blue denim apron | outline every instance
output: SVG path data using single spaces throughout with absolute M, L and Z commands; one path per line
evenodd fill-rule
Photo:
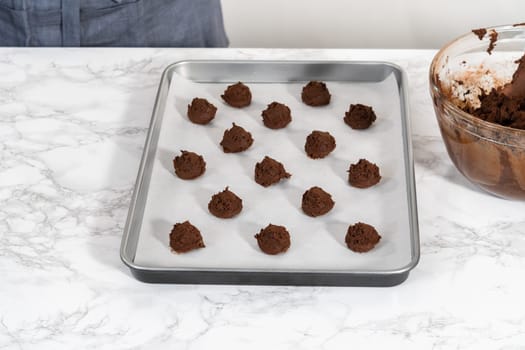
M 0 0 L 0 46 L 92 46 L 151 47 L 227 47 L 228 41 L 224 30 L 220 0 Z

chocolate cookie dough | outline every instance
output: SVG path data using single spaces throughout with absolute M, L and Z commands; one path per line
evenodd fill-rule
M 272 158 L 265 156 L 263 160 L 255 165 L 255 182 L 265 187 L 267 187 L 278 182 L 284 178 L 289 178 L 292 174 L 287 173 L 282 163 L 279 162 Z
M 271 129 L 280 129 L 285 127 L 292 121 L 291 115 L 290 108 L 283 104 L 277 102 L 273 102 L 267 106 L 267 109 L 262 112 L 263 122 L 265 126 Z
M 249 87 L 240 82 L 229 86 L 228 87 L 221 96 L 225 102 L 229 105 L 233 107 L 240 108 L 250 105 L 252 97 Z
M 511 82 L 505 85 L 502 90 L 503 94 L 510 98 L 525 100 L 525 54 L 518 60 L 514 62 L 519 64 L 516 70 L 513 74 Z M 525 111 L 525 104 L 522 109 L 522 111 Z
M 187 115 L 190 121 L 196 124 L 204 125 L 209 123 L 216 115 L 217 109 L 213 104 L 209 103 L 206 99 L 202 98 L 194 98 L 189 106 L 188 106 Z
M 351 164 L 348 173 L 349 173 L 348 180 L 351 185 L 358 188 L 367 188 L 372 186 L 378 183 L 381 178 L 379 168 L 376 164 L 372 163 L 365 159 L 361 159 L 355 164 Z
M 334 137 L 327 132 L 320 131 L 314 130 L 311 134 L 307 136 L 305 146 L 304 145 L 305 151 L 310 158 L 317 159 L 326 157 L 330 153 L 334 150 L 336 146 L 336 142 Z
M 361 104 L 351 104 L 348 112 L 345 112 L 344 122 L 348 125 L 353 129 L 366 129 L 370 127 L 372 123 L 376 120 L 376 115 L 372 108 L 372 107 Z
M 472 32 L 480 39 L 478 40 L 482 40 L 487 32 L 488 31 L 484 28 L 480 28 L 478 29 L 473 29 Z
M 315 81 L 311 81 L 303 87 L 301 97 L 304 103 L 310 106 L 321 106 L 326 105 L 330 103 L 331 96 L 324 82 Z
M 180 156 L 176 156 L 173 162 L 175 170 L 176 175 L 180 178 L 186 180 L 194 179 L 202 175 L 205 171 L 206 167 L 206 163 L 201 155 L 199 155 L 193 152 L 182 150 Z
M 496 43 L 498 38 L 498 34 L 495 30 L 491 30 L 489 34 L 490 41 L 489 43 L 489 47 L 487 48 L 487 52 L 488 52 L 490 56 L 496 45 Z
M 332 199 L 331 195 L 319 187 L 312 187 L 303 194 L 302 201 L 302 209 L 304 213 L 312 217 L 315 217 L 323 215 L 327 213 L 334 207 L 335 203 Z
M 489 33 L 489 45 L 487 49 L 488 54 L 490 55 L 495 47 L 497 39 L 498 39 L 498 34 L 495 30 L 491 29 Z M 480 39 L 478 40 L 483 40 L 483 39 L 487 33 L 487 29 L 483 28 L 478 28 L 480 29 L 475 29 L 471 31 Z
M 172 250 L 178 253 L 184 253 L 196 249 L 205 247 L 200 231 L 188 221 L 183 222 L 175 224 L 170 234 L 170 246 Z
M 349 226 L 346 234 L 345 241 L 349 249 L 355 252 L 362 253 L 367 252 L 374 248 L 376 244 L 380 241 L 381 237 L 373 226 L 363 223 L 359 222 Z
M 255 235 L 258 245 L 263 252 L 267 254 L 274 255 L 286 252 L 290 246 L 291 242 L 289 233 L 284 226 L 269 224 L 266 228 L 262 229 L 259 233 Z
M 220 144 L 222 146 L 225 153 L 236 153 L 244 151 L 250 147 L 253 143 L 253 139 L 251 134 L 243 128 L 232 122 L 232 127 L 224 132 L 223 138 Z
M 213 195 L 208 205 L 209 212 L 218 218 L 222 218 L 224 219 L 233 217 L 240 213 L 243 207 L 242 205 L 242 201 L 236 194 L 231 191 L 226 187 L 224 191 L 218 193 Z
M 465 111 L 483 120 L 501 125 L 518 129 L 525 129 L 525 54 L 517 61 L 518 66 L 513 75 L 511 82 L 498 89 L 492 89 L 489 94 L 483 92 L 479 98 L 481 104 L 478 108 L 468 107 L 463 108 Z

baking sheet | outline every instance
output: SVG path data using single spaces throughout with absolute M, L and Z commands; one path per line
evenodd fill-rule
M 407 266 L 413 260 L 407 191 L 407 175 L 405 171 L 403 131 L 399 91 L 394 74 L 377 83 L 338 82 L 326 81 L 333 98 L 329 106 L 313 108 L 303 104 L 300 99 L 301 88 L 307 82 L 279 83 L 251 83 L 245 79 L 253 94 L 252 104 L 243 110 L 227 106 L 220 97 L 227 85 L 238 81 L 234 75 L 229 83 L 199 83 L 178 74 L 173 74 L 162 121 L 134 263 L 145 268 L 184 268 L 200 270 L 235 269 L 258 271 L 390 271 Z M 174 223 L 190 220 L 202 233 L 206 247 L 186 254 L 174 254 L 169 247 L 169 233 Z M 286 254 L 272 256 L 261 253 L 253 236 L 270 223 L 286 226 L 291 235 L 292 245 Z M 344 242 L 347 226 L 359 221 L 374 225 L 383 238 L 371 252 L 361 254 L 350 251 Z M 184 181 L 174 176 L 172 160 L 183 148 L 203 155 L 207 163 L 206 174 L 194 181 Z M 266 155 L 281 161 L 293 176 L 289 179 L 267 189 L 253 181 L 254 165 Z M 365 158 L 379 165 L 382 177 L 380 184 L 368 189 L 357 189 L 348 185 L 346 169 L 357 160 Z M 212 195 L 228 187 L 242 198 L 244 207 L 240 215 L 232 219 L 218 219 L 208 213 L 207 205 Z M 301 195 L 312 186 L 319 186 L 331 193 L 337 205 L 325 216 L 310 218 L 301 212 Z M 224 154 L 219 144 L 225 129 L 230 128 L 232 121 L 251 132 L 255 140 L 251 148 L 241 154 Z M 304 152 L 305 137 L 313 130 L 329 131 L 337 140 L 337 147 L 327 158 L 319 160 L 309 159 Z M 342 119 L 351 102 L 372 105 L 378 118 L 370 129 L 361 131 L 349 129 Z M 293 121 L 285 130 L 270 130 L 262 124 L 261 111 L 272 101 L 283 102 L 291 108 Z M 204 97 L 219 108 L 216 117 L 208 126 L 193 125 L 186 117 L 187 104 L 195 97 Z

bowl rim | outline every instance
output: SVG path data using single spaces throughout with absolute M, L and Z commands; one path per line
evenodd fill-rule
M 459 42 L 471 35 L 476 35 L 471 31 L 454 39 L 446 44 L 436 53 L 431 62 L 429 70 L 430 93 L 432 98 L 434 98 L 434 94 L 441 98 L 441 103 L 456 114 L 465 121 L 471 124 L 477 124 L 478 127 L 493 131 L 505 132 L 507 136 L 511 134 L 517 137 L 521 137 L 525 138 L 525 129 L 518 129 L 486 121 L 462 110 L 449 100 L 447 96 L 442 93 L 439 82 L 439 78 L 436 70 L 438 61 L 444 56 L 448 50 Z M 485 27 L 488 33 L 491 31 L 496 31 L 496 33 L 514 31 L 521 31 L 525 33 L 525 23 L 520 23 L 516 24 L 511 24 L 488 27 Z M 498 142 L 497 140 L 490 139 L 491 141 Z

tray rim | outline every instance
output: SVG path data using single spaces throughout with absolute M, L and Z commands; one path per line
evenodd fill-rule
M 143 282 L 160 283 L 171 283 L 169 278 L 165 281 L 147 278 L 147 274 L 163 274 L 170 273 L 214 275 L 220 276 L 249 274 L 280 275 L 294 274 L 307 275 L 314 277 L 320 275 L 337 278 L 343 276 L 364 278 L 368 276 L 372 278 L 387 277 L 398 277 L 395 283 L 384 283 L 385 287 L 399 284 L 406 280 L 410 271 L 420 262 L 420 246 L 416 191 L 408 93 L 408 79 L 405 70 L 397 64 L 387 61 L 373 60 L 369 61 L 357 60 L 274 60 L 184 59 L 170 64 L 164 69 L 159 83 L 137 176 L 127 215 L 120 247 L 120 257 L 123 263 L 128 266 L 135 277 Z M 132 232 L 132 225 L 135 218 L 139 195 L 144 189 L 144 177 L 150 153 L 152 149 L 153 135 L 160 127 L 157 122 L 159 115 L 164 108 L 166 100 L 163 96 L 167 94 L 172 77 L 177 67 L 190 63 L 207 64 L 328 64 L 370 66 L 375 65 L 389 67 L 396 75 L 396 79 L 400 96 L 404 143 L 405 169 L 407 180 L 407 194 L 409 221 L 411 240 L 411 261 L 405 265 L 394 269 L 372 270 L 352 270 L 348 272 L 341 270 L 312 270 L 304 269 L 296 271 L 277 269 L 210 268 L 202 269 L 183 267 L 155 267 L 136 264 L 133 257 L 128 254 L 129 243 Z M 275 284 L 263 278 L 260 283 L 252 281 L 239 281 L 229 282 L 232 278 L 223 281 L 213 279 L 201 281 L 197 280 L 188 282 L 183 278 L 181 282 L 174 283 L 213 284 Z M 339 281 L 342 283 L 323 283 L 320 285 L 347 286 L 355 284 Z M 384 284 L 371 281 L 373 283 L 360 283 L 355 286 L 380 286 Z M 290 285 L 319 285 L 315 283 L 290 283 Z M 288 284 L 279 282 L 275 285 Z

